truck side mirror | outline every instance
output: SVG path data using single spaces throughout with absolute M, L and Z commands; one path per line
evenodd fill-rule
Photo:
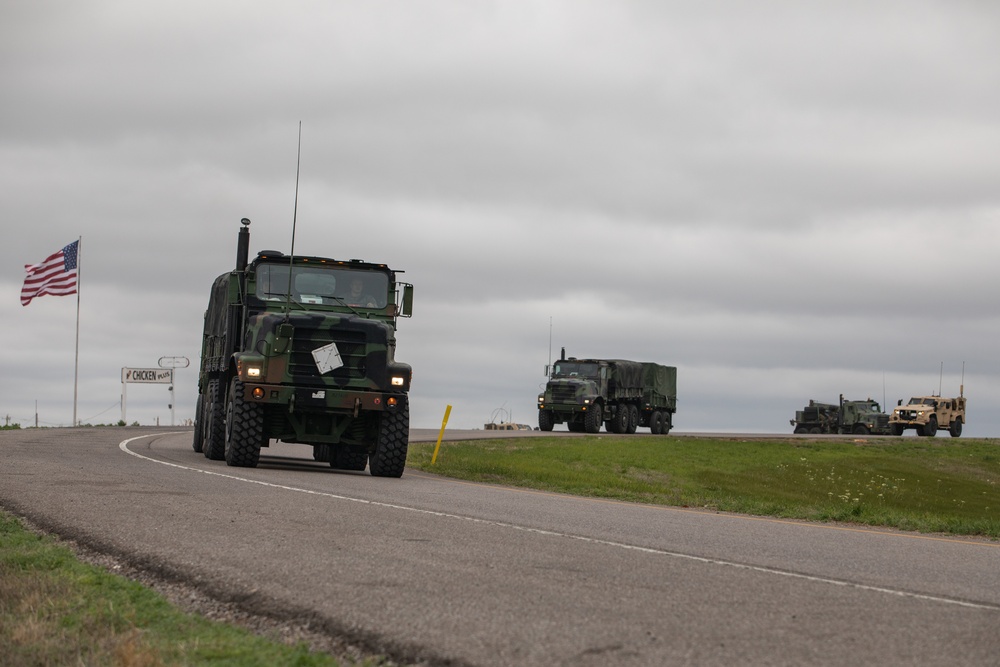
M 901 406 L 902 404 L 902 400 L 900 399 L 898 399 L 897 404 L 897 406 Z
M 400 316 L 405 317 L 409 317 L 412 315 L 413 301 L 413 284 L 404 284 L 403 287 L 404 287 L 401 307 Z

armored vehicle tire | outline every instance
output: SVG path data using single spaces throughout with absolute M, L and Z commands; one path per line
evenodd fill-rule
M 868 435 L 870 432 L 868 428 L 865 424 L 855 424 L 852 430 L 853 434 L 860 435 Z
M 634 405 L 629 405 L 628 408 L 629 419 L 627 433 L 634 434 L 637 429 L 639 420 L 637 407 Z
M 235 377 L 230 386 L 226 415 L 224 454 L 227 465 L 238 467 L 256 467 L 259 461 L 260 451 L 263 440 L 263 410 L 260 404 L 247 402 L 244 397 L 244 383 Z
M 808 428 L 802 425 L 798 425 L 794 428 L 793 433 L 796 434 L 803 434 L 808 433 Z
M 551 410 L 540 410 L 538 418 L 539 429 L 542 431 L 552 431 L 554 426 L 554 417 Z
M 963 427 L 961 418 L 957 418 L 956 420 L 951 423 L 949 429 L 949 433 L 951 437 L 960 437 L 962 433 L 962 429 Z
M 333 455 L 330 460 L 330 466 L 335 469 L 355 471 L 362 471 L 366 468 L 368 460 L 368 456 L 367 452 L 356 447 L 343 446 L 334 450 Z
M 905 430 L 903 426 L 900 424 L 895 423 L 891 423 L 889 427 L 890 429 L 890 434 L 894 436 L 901 436 Z
M 922 427 L 921 432 L 922 435 L 928 437 L 934 437 L 936 434 L 938 429 L 938 425 L 936 417 L 933 414 L 929 419 L 927 423 Z
M 401 477 L 404 470 L 408 447 L 409 423 L 409 406 L 408 401 L 401 411 L 387 411 L 380 414 L 374 449 L 369 457 L 369 468 L 371 476 L 386 477 Z
M 813 427 L 809 428 L 809 433 L 812 434 L 821 434 L 822 430 L 818 427 Z
M 204 439 L 203 430 L 203 398 L 200 394 L 197 401 L 195 420 L 194 422 L 195 426 L 193 430 L 193 441 L 192 445 L 195 453 L 202 453 Z
M 313 457 L 315 461 L 324 462 L 330 462 L 331 458 L 330 453 L 330 445 L 313 445 Z
M 223 460 L 225 444 L 225 408 L 220 389 L 220 383 L 217 378 L 209 381 L 204 412 L 203 416 L 204 422 L 203 453 L 209 460 Z
M 603 411 L 600 403 L 594 403 L 591 407 L 585 414 L 584 428 L 587 433 L 598 433 L 603 423 Z
M 650 417 L 650 422 L 649 426 L 652 434 L 659 434 L 662 432 L 663 420 L 663 415 L 658 411 L 654 411 Z

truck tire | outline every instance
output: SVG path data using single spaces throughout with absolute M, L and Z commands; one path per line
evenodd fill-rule
M 894 436 L 902 436 L 905 429 L 901 424 L 895 423 L 891 423 L 889 429 L 890 427 L 890 434 Z
M 330 462 L 331 460 L 330 445 L 313 445 L 313 457 L 315 461 L 322 462 Z
M 871 433 L 865 424 L 855 424 L 851 432 L 856 435 L 867 435 Z
M 652 434 L 656 435 L 661 434 L 663 422 L 663 415 L 658 411 L 654 411 L 650 417 L 649 427 Z
M 949 433 L 951 437 L 961 437 L 963 425 L 960 417 L 953 421 L 950 425 L 949 429 Z
M 539 429 L 542 431 L 552 431 L 554 426 L 554 417 L 551 410 L 540 410 L 538 418 Z
M 369 468 L 371 476 L 398 478 L 402 476 L 405 466 L 408 447 L 409 423 L 409 405 L 408 400 L 401 411 L 387 411 L 380 414 L 374 449 L 369 457 Z
M 354 471 L 361 471 L 365 470 L 368 460 L 368 456 L 367 452 L 356 447 L 344 446 L 335 449 L 330 461 L 330 466 L 336 469 Z
M 224 457 L 227 465 L 237 467 L 256 467 L 259 461 L 260 451 L 263 440 L 263 412 L 262 405 L 245 401 L 244 395 L 244 383 L 235 377 L 231 382 L 227 405 L 225 429 Z
M 203 452 L 206 458 L 213 460 L 224 460 L 226 422 L 225 424 L 225 407 L 220 388 L 220 382 L 217 378 L 209 381 L 204 411 L 208 413 L 203 415 L 204 421 Z
M 193 433 L 193 441 L 192 445 L 194 452 L 199 453 L 203 452 L 204 435 L 203 430 L 204 425 L 203 420 L 203 410 L 204 400 L 203 396 L 199 394 L 196 406 L 196 410 Z
M 615 407 L 615 415 L 611 420 L 611 433 L 628 433 L 628 406 L 622 404 Z
M 594 434 L 599 432 L 603 423 L 603 411 L 600 403 L 594 403 L 591 407 L 585 414 L 584 422 L 585 430 L 588 433 Z
M 928 437 L 933 437 L 937 434 L 938 426 L 937 420 L 935 415 L 931 415 L 927 423 L 922 427 L 921 431 L 921 435 Z
M 634 434 L 637 430 L 639 418 L 638 417 L 638 408 L 634 405 L 628 405 L 628 428 L 627 433 Z
M 672 413 L 668 412 L 662 412 L 661 435 L 668 435 L 672 427 Z
M 804 434 L 808 433 L 808 429 L 806 426 L 799 424 L 801 425 L 796 425 L 793 431 L 793 434 Z

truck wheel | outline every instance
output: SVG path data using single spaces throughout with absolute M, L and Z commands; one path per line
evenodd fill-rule
M 598 433 L 603 423 L 603 411 L 600 403 L 594 403 L 591 407 L 585 414 L 585 429 L 587 433 Z
M 890 434 L 894 436 L 902 436 L 904 431 L 904 427 L 900 424 L 896 423 L 892 423 L 890 426 Z
M 331 457 L 330 464 L 332 468 L 343 470 L 356 471 L 362 471 L 366 468 L 368 460 L 368 453 L 362 449 L 347 446 L 343 446 L 336 449 Z
M 657 435 L 661 433 L 662 429 L 663 415 L 658 411 L 654 411 L 650 417 L 650 423 L 649 427 L 652 434 Z
M 632 434 L 636 432 L 639 420 L 637 407 L 634 405 L 628 405 L 628 418 L 629 420 L 627 433 Z
M 808 428 L 803 425 L 796 425 L 793 431 L 794 434 L 803 434 L 808 433 Z
M 922 427 L 921 434 L 927 437 L 933 437 L 937 434 L 938 426 L 936 416 L 932 415 L 929 419 L 927 423 Z
M 330 445 L 313 445 L 313 457 L 315 461 L 322 462 L 331 462 L 330 449 Z
M 870 432 L 865 424 L 856 424 L 852 430 L 853 434 L 858 435 L 868 435 Z
M 663 435 L 668 435 L 672 427 L 672 413 L 668 412 L 662 412 L 661 433 Z
M 369 457 L 369 468 L 371 476 L 400 478 L 404 471 L 408 447 L 409 423 L 409 405 L 408 400 L 401 411 L 387 411 L 380 414 L 374 450 Z
M 629 416 L 628 406 L 624 404 L 619 404 L 616 408 L 615 415 L 613 420 L 614 426 L 614 432 L 618 434 L 625 434 L 628 432 Z
M 539 429 L 542 431 L 552 431 L 554 426 L 554 417 L 551 410 L 540 410 L 538 418 Z
M 226 413 L 224 455 L 227 465 L 238 467 L 256 467 L 259 461 L 260 451 L 263 438 L 263 410 L 260 404 L 247 402 L 244 397 L 244 383 L 235 377 L 231 382 Z
M 203 453 L 209 460 L 223 460 L 224 456 L 226 423 L 225 418 L 225 407 L 220 389 L 220 382 L 217 378 L 209 381 L 205 406 L 203 412 L 207 412 L 207 415 L 203 414 L 204 421 L 203 442 Z
M 196 410 L 193 433 L 193 450 L 197 453 L 202 453 L 203 449 L 204 436 L 203 431 L 204 426 L 202 413 L 204 401 L 203 396 L 199 394 L 196 406 Z
M 949 433 L 951 437 L 960 437 L 962 433 L 962 420 L 960 417 L 950 424 Z

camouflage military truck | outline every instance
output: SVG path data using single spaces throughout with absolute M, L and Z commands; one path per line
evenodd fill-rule
M 676 411 L 676 368 L 652 363 L 617 360 L 585 359 L 566 358 L 564 349 L 562 358 L 552 365 L 544 392 L 538 396 L 538 422 L 540 431 L 551 431 L 556 424 L 566 423 L 570 431 L 597 433 L 605 422 L 608 433 L 636 433 L 638 426 L 647 427 L 655 434 L 667 434 L 671 429 L 673 416 Z
M 262 251 L 249 261 L 249 220 L 244 219 L 238 236 L 236 270 L 218 276 L 212 287 L 204 323 L 193 445 L 194 450 L 231 466 L 256 467 L 262 449 L 272 440 L 312 445 L 314 458 L 341 469 L 364 470 L 367 464 L 373 476 L 398 477 L 403 473 L 408 445 L 411 367 L 394 359 L 397 318 L 411 316 L 413 285 L 397 281 L 397 272 L 382 264 Z
M 934 437 L 940 428 L 947 428 L 951 437 L 959 437 L 966 421 L 966 400 L 963 395 L 964 391 L 956 398 L 943 398 L 939 396 L 925 396 L 911 397 L 904 407 L 902 400 L 898 401 L 898 407 L 893 410 L 889 424 L 892 435 L 902 435 L 906 429 L 915 429 L 920 436 Z
M 889 423 L 889 415 L 883 412 L 878 402 L 869 398 L 863 401 L 846 401 L 841 393 L 838 404 L 826 404 L 810 400 L 808 405 L 802 410 L 796 411 L 796 418 L 790 421 L 794 433 L 831 434 L 886 435 L 890 434 Z

